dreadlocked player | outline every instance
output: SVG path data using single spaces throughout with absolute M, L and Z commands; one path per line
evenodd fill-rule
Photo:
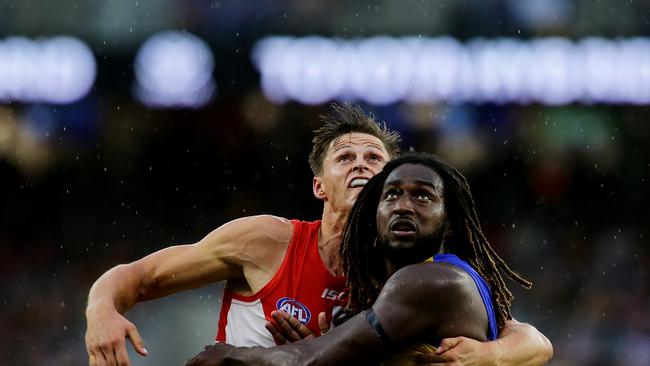
M 355 316 L 345 323 L 319 338 L 269 349 L 255 348 L 238 348 L 221 344 L 210 346 L 187 364 L 192 365 L 217 365 L 241 362 L 245 364 L 347 364 L 370 363 L 383 359 L 392 364 L 408 364 L 420 360 L 418 353 L 428 352 L 445 337 L 466 336 L 478 341 L 491 340 L 511 316 L 510 307 L 513 297 L 506 287 L 499 269 L 526 288 L 532 285 L 512 271 L 490 246 L 480 228 L 469 187 L 464 177 L 451 166 L 430 155 L 408 154 L 387 164 L 383 171 L 368 182 L 360 194 L 350 214 L 342 239 L 341 255 L 348 278 L 347 283 L 350 295 L 346 310 Z M 421 263 L 428 260 L 434 263 Z

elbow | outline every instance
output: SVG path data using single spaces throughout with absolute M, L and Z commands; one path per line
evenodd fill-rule
M 120 293 L 130 302 L 139 302 L 153 298 L 152 293 L 155 281 L 152 280 L 150 276 L 148 276 L 138 261 L 127 264 L 122 264 L 114 267 L 114 275 L 121 289 Z
M 535 360 L 534 364 L 539 365 L 543 365 L 549 362 L 553 356 L 553 346 L 549 339 L 531 325 L 528 326 L 533 329 L 537 339 L 536 343 L 538 351 Z

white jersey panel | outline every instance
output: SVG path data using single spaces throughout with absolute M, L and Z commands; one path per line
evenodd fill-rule
M 254 346 L 271 347 L 276 345 L 270 333 L 265 327 L 266 320 L 261 301 L 258 299 L 252 302 L 246 302 L 235 299 L 231 299 L 231 304 L 227 316 L 226 333 L 226 343 L 236 346 Z

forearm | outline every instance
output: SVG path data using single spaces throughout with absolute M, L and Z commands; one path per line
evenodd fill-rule
M 488 343 L 497 356 L 498 364 L 507 366 L 512 365 L 517 365 L 532 366 L 543 365 L 550 360 L 553 354 L 553 348 L 549 340 L 534 327 L 531 325 L 512 320 L 507 322 L 496 341 Z
M 378 359 L 386 352 L 386 348 L 373 331 L 363 314 L 359 314 L 341 326 L 335 328 L 323 336 L 271 348 L 253 347 L 236 347 L 219 343 L 210 346 L 187 363 L 192 366 L 243 365 L 272 366 L 278 365 L 301 366 L 337 365 L 342 364 L 365 364 Z
M 136 267 L 131 265 L 120 265 L 111 269 L 102 275 L 92 286 L 88 297 L 87 312 L 99 307 L 112 307 L 120 313 L 124 313 L 137 303 L 140 299 L 142 291 L 141 276 Z
M 314 357 L 310 357 L 309 353 L 301 352 L 300 347 L 293 344 L 290 346 L 283 346 L 270 348 L 258 347 L 232 347 L 221 356 L 221 361 L 209 364 L 222 366 L 233 365 L 268 366 L 281 366 L 285 365 L 290 366 L 312 365 L 311 361 Z

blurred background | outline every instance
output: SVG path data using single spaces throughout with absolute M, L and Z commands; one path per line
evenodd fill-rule
M 515 318 L 533 324 L 555 344 L 554 365 L 650 365 L 648 186 L 650 161 L 650 0 L 606 0 L 384 1 L 111 1 L 98 2 L 66 1 L 0 1 L 0 272 L 5 279 L 0 287 L 0 323 L 5 331 L 0 344 L 4 365 L 86 365 L 84 309 L 89 286 L 106 270 L 172 244 L 193 243 L 224 222 L 241 216 L 265 213 L 311 220 L 319 219 L 321 204 L 311 195 L 311 174 L 307 161 L 311 137 L 330 101 L 351 101 L 403 133 L 403 148 L 436 152 L 468 175 L 487 237 L 512 267 L 534 282 L 533 290 L 523 291 L 513 283 Z M 146 359 L 129 352 L 134 365 L 181 364 L 215 338 L 221 286 L 215 285 L 138 305 L 127 315 L 139 328 L 150 354 Z

